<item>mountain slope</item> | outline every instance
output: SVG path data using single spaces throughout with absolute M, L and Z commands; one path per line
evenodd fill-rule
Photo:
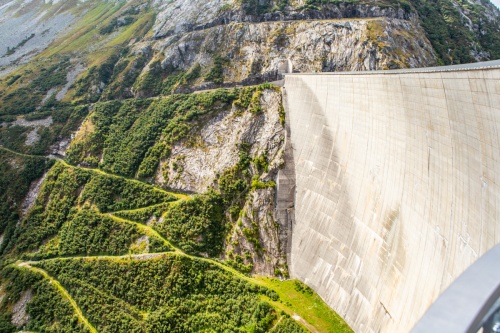
M 284 162 L 285 120 L 280 87 L 263 82 L 281 79 L 281 73 L 406 68 L 500 58 L 500 14 L 488 1 L 394 1 L 244 0 L 108 1 L 4 0 L 0 2 L 0 76 L 0 210 L 0 299 L 0 328 L 8 333 L 24 328 L 40 332 L 189 332 L 257 332 L 350 331 L 349 327 L 306 286 L 299 282 L 251 276 L 288 277 L 286 254 L 290 227 L 279 220 L 276 210 L 276 178 Z

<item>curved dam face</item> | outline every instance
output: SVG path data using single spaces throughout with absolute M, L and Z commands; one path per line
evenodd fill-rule
M 303 281 L 317 291 L 330 306 L 339 313 L 356 332 L 408 332 L 442 291 L 477 258 L 500 241 L 500 67 L 485 69 L 438 71 L 301 75 L 292 73 L 286 76 L 284 98 L 288 125 L 287 186 L 278 187 L 278 200 L 292 199 L 290 180 L 295 179 L 294 204 L 285 205 L 288 220 L 293 221 L 289 246 L 289 263 L 291 275 Z M 294 219 L 288 215 L 295 209 Z

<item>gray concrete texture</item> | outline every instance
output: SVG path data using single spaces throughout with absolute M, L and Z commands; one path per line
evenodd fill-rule
M 291 275 L 312 287 L 357 332 L 408 332 L 442 291 L 482 254 L 500 242 L 500 68 L 487 68 L 437 72 L 382 73 L 347 75 L 310 75 L 290 74 L 286 76 L 284 100 L 290 129 L 287 139 L 289 161 L 284 171 L 282 200 L 293 200 L 294 204 L 277 204 L 287 208 L 286 218 L 292 222 L 289 261 Z M 295 181 L 295 191 L 290 195 L 290 181 Z

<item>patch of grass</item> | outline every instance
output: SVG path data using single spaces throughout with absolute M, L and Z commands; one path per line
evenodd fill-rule
M 385 46 L 383 42 L 379 42 L 378 38 L 379 36 L 383 36 L 385 34 L 384 29 L 383 22 L 379 20 L 373 20 L 368 22 L 367 27 L 367 35 L 368 41 L 370 41 L 373 45 L 379 47 L 377 48 L 382 48 Z
M 269 301 L 275 306 L 291 315 L 296 314 L 302 318 L 319 332 L 353 333 L 352 329 L 345 323 L 343 319 L 330 308 L 314 291 L 297 280 L 289 280 L 281 281 L 275 278 L 261 277 L 256 277 L 255 280 L 277 293 L 281 302 L 277 302 Z
M 66 52 L 85 51 L 89 46 L 95 44 L 95 36 L 99 34 L 100 23 L 105 21 L 120 9 L 122 7 L 112 2 L 103 2 L 90 10 L 80 21 L 80 22 L 68 37 L 59 40 L 53 47 L 49 48 L 46 52 L 42 52 L 43 57 L 48 57 Z
M 122 44 L 128 41 L 133 38 L 139 38 L 143 36 L 151 27 L 154 22 L 155 16 L 154 12 L 150 12 L 143 15 L 136 21 L 125 29 L 115 38 L 105 45 L 107 47 L 111 47 Z

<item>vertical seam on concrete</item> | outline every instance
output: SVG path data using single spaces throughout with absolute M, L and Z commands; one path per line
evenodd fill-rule
M 448 103 L 448 98 L 447 90 L 444 84 L 443 76 L 440 72 L 439 77 L 440 75 L 441 84 L 443 88 L 443 92 L 445 96 L 445 101 L 446 109 L 448 116 L 448 122 L 450 137 L 450 144 L 452 152 L 451 157 L 451 203 L 449 219 L 448 223 L 451 227 L 450 228 L 449 242 L 449 246 L 451 247 L 455 246 L 456 242 L 455 227 L 453 224 L 454 212 L 453 212 L 455 204 L 455 193 L 454 189 L 456 185 L 453 175 L 455 174 L 455 155 L 456 151 L 453 136 L 454 136 L 453 131 L 450 114 L 450 107 Z M 444 269 L 441 279 L 440 286 L 440 290 L 443 290 L 445 275 L 449 262 L 449 256 L 445 256 Z M 448 252 L 450 248 L 446 248 L 446 252 Z

